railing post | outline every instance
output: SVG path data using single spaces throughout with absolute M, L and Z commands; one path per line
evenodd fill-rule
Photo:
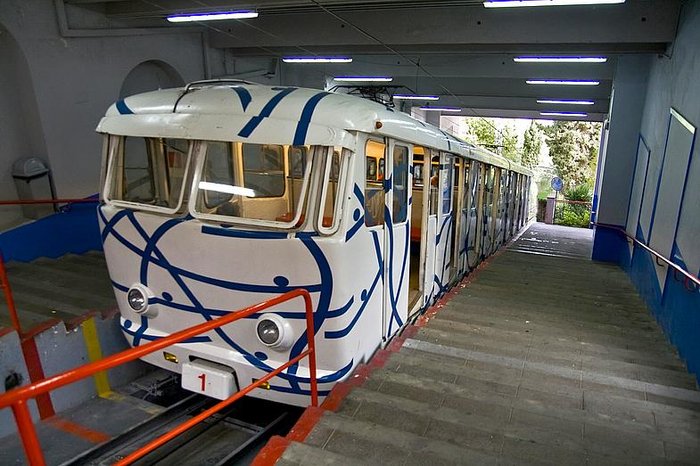
M 45 466 L 45 461 L 28 407 L 26 400 L 19 400 L 12 405 L 12 409 L 26 456 L 31 466 Z
M 22 336 L 21 326 L 15 305 L 9 281 L 8 279 L 3 256 L 2 251 L 0 251 L 0 287 L 2 288 L 10 317 L 14 328 L 20 337 Z
M 305 308 L 307 328 L 307 336 L 309 351 L 309 370 L 311 399 L 311 406 L 318 407 L 318 390 L 317 383 L 316 362 L 315 339 L 315 332 L 312 303 L 309 295 L 306 292 L 303 296 L 305 303 Z

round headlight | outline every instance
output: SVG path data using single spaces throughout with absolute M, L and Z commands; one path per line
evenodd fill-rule
M 133 288 L 128 291 L 127 300 L 129 305 L 134 311 L 139 312 L 143 312 L 147 304 L 147 298 L 141 290 L 137 288 Z
M 294 332 L 290 324 L 287 320 L 276 314 L 272 313 L 265 313 L 258 318 L 256 326 L 256 333 L 259 341 L 266 346 L 278 351 L 285 351 L 290 348 L 293 342 Z
M 258 322 L 257 329 L 257 333 L 258 337 L 262 343 L 269 346 L 273 346 L 279 342 L 281 334 L 281 329 L 276 323 L 269 319 L 263 319 Z

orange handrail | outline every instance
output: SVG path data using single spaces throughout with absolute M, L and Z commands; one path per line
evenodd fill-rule
M 313 322 L 313 311 L 311 297 L 306 289 L 296 289 L 258 304 L 253 305 L 227 315 L 172 334 L 149 343 L 123 351 L 111 356 L 59 374 L 32 384 L 11 390 L 0 396 L 0 409 L 11 406 L 27 458 L 31 466 L 44 466 L 45 462 L 27 404 L 27 400 L 88 377 L 98 372 L 107 370 L 142 357 L 146 355 L 249 316 L 284 302 L 300 297 L 304 298 L 307 330 L 308 349 L 289 361 L 232 396 L 184 423 L 172 431 L 146 445 L 122 460 L 118 464 L 128 464 L 152 451 L 207 417 L 232 403 L 305 357 L 309 357 L 311 405 L 318 406 L 318 394 L 316 374 L 315 332 Z
M 14 301 L 14 300 L 6 270 L 2 251 L 0 251 L 0 288 L 2 288 L 5 300 L 7 304 L 8 310 L 13 327 L 19 336 L 22 337 L 22 333 L 21 326 Z

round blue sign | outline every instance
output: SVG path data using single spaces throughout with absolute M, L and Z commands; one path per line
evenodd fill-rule
M 553 177 L 551 181 L 551 188 L 558 192 L 562 190 L 563 188 L 563 181 L 561 178 L 557 177 Z

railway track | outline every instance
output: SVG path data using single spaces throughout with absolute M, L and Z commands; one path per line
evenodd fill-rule
M 244 398 L 201 423 L 133 464 L 138 465 L 213 465 L 244 465 L 250 462 L 265 439 L 274 434 L 286 432 L 297 419 L 301 411 L 295 408 L 263 400 Z M 165 404 L 166 408 L 158 414 L 105 443 L 98 446 L 62 464 L 62 466 L 76 465 L 110 465 L 122 459 L 140 447 L 215 404 L 217 400 L 183 391 L 179 387 L 178 377 L 170 377 L 155 390 L 144 390 L 143 399 L 156 404 Z

